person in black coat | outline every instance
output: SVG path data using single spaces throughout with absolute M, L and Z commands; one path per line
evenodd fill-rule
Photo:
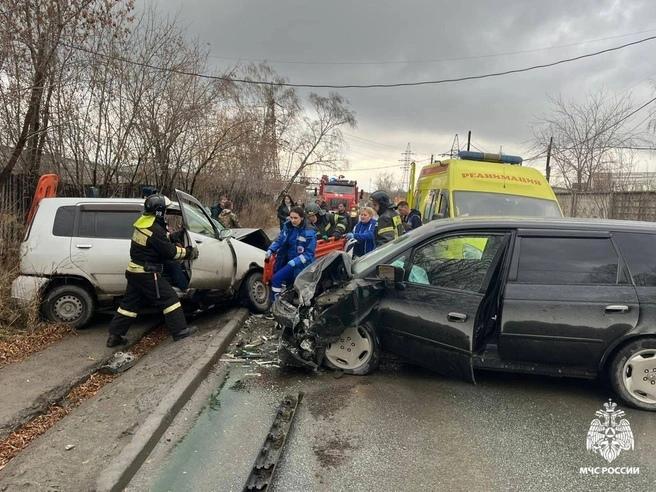
M 294 202 L 292 198 L 289 194 L 285 194 L 282 199 L 280 204 L 277 210 L 277 215 L 280 225 L 281 231 L 287 219 L 291 210 L 294 206 Z

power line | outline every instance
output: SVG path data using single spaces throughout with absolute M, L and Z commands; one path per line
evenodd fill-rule
M 627 37 L 640 34 L 650 33 L 655 31 L 654 29 L 646 30 L 601 38 L 586 40 L 578 42 L 559 45 L 554 45 L 537 48 L 504 52 L 448 58 L 417 60 L 401 60 L 361 61 L 338 61 L 334 62 L 328 61 L 281 60 L 265 59 L 253 59 L 228 57 L 209 54 L 209 58 L 239 62 L 260 63 L 286 64 L 299 65 L 374 65 L 411 64 L 422 64 L 481 59 L 521 54 L 525 54 L 548 50 L 573 47 L 591 43 Z
M 655 40 L 656 36 L 651 36 L 636 41 L 598 51 L 556 61 L 522 68 L 476 75 L 444 79 L 396 83 L 356 84 L 318 84 L 262 81 L 204 74 L 179 69 L 162 67 L 143 62 L 139 62 L 115 55 L 107 55 L 94 50 L 66 43 L 61 44 L 92 55 L 156 70 L 219 81 L 256 85 L 293 87 L 297 88 L 350 89 L 391 88 L 442 84 L 497 77 L 551 67 L 616 51 L 650 41 Z

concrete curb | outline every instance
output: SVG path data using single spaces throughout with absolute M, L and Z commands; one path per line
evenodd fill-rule
M 96 482 L 96 490 L 100 492 L 123 490 L 147 458 L 175 417 L 193 394 L 223 353 L 239 328 L 249 315 L 248 309 L 239 308 L 228 322 L 209 343 L 207 351 L 189 367 L 136 432 L 129 444 L 125 446 L 118 456 L 100 474 Z

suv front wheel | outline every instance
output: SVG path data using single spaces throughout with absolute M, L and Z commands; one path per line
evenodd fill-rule
M 629 343 L 620 349 L 611 363 L 609 373 L 611 385 L 618 395 L 627 403 L 637 408 L 647 410 L 656 411 L 656 338 L 648 336 Z
M 86 325 L 90 320 L 93 314 L 95 307 L 95 301 L 93 297 L 85 288 L 75 285 L 59 285 L 49 290 L 46 295 L 43 305 L 43 311 L 46 318 L 51 321 L 57 323 L 63 323 L 75 328 L 80 328 Z

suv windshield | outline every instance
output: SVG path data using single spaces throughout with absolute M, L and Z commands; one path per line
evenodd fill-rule
M 412 236 L 410 232 L 409 234 L 405 234 L 392 241 L 385 244 L 377 248 L 371 252 L 359 258 L 353 263 L 352 268 L 353 274 L 358 274 L 367 270 L 376 265 L 384 258 L 403 248 L 405 242 Z
M 509 216 L 561 218 L 562 214 L 556 202 L 551 200 L 514 195 L 467 191 L 454 191 L 455 215 L 459 217 L 472 216 Z

